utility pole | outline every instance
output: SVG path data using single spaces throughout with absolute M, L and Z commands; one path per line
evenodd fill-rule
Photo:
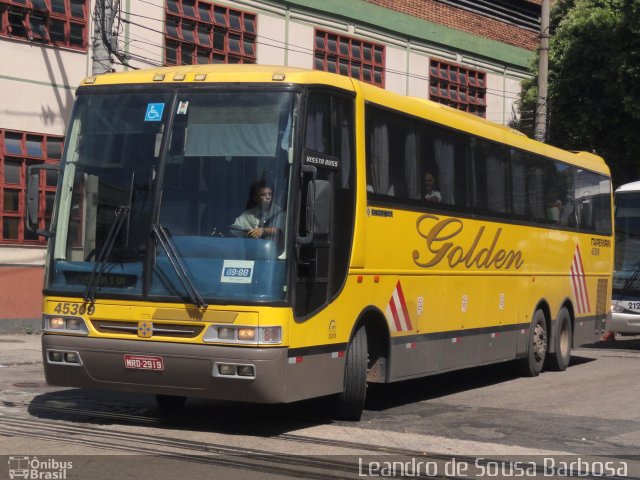
M 547 102 L 548 66 L 548 56 L 550 29 L 549 27 L 550 21 L 550 0 L 542 0 L 541 11 L 540 39 L 539 56 L 538 81 L 538 90 L 536 106 L 535 123 L 534 138 L 539 141 L 544 142 L 546 138 Z
M 112 60 L 111 56 L 112 46 L 112 28 L 114 21 L 113 15 L 114 11 L 112 4 L 112 0 L 96 0 L 94 12 L 94 26 L 93 49 L 92 76 L 112 71 Z

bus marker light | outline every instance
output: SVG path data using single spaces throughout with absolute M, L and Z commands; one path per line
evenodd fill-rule
M 185 74 L 181 73 L 176 73 L 173 78 L 174 81 L 183 81 L 185 78 Z
M 165 77 L 165 74 L 155 74 L 153 78 L 153 81 L 163 81 Z
M 272 76 L 272 81 L 284 81 L 286 77 L 287 76 L 283 73 L 274 73 Z
M 281 327 L 262 327 L 261 329 L 262 333 L 262 337 L 260 341 L 262 343 L 277 344 L 281 343 L 282 339 L 282 331 Z
M 334 359 L 339 358 L 343 358 L 345 354 L 345 352 L 344 351 L 341 351 L 337 352 L 332 352 L 331 356 L 333 360 Z
M 200 73 L 202 74 L 197 74 L 194 76 L 194 80 L 197 81 L 203 81 L 205 80 L 207 75 Z
M 380 276 L 379 275 L 375 275 L 374 278 L 374 283 L 379 283 L 380 280 Z
M 363 277 L 362 275 L 358 275 L 357 279 L 357 283 L 362 283 L 363 281 Z
M 87 77 L 84 82 L 86 84 L 94 84 L 96 81 L 96 77 L 94 76 L 89 76 L 91 77 Z
M 303 361 L 303 357 L 297 356 L 299 357 L 291 357 L 288 359 L 288 363 L 291 364 L 295 364 L 302 363 Z

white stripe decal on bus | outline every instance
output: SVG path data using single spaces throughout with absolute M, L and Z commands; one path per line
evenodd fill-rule
M 400 281 L 398 281 L 386 308 L 386 317 L 390 327 L 391 331 L 395 332 L 410 331 L 413 329 Z

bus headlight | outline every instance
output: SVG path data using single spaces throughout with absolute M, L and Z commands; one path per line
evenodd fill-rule
M 625 310 L 625 308 L 621 306 L 620 307 L 617 303 L 615 304 L 611 304 L 611 312 L 614 313 L 623 313 Z
M 246 328 L 239 328 L 238 331 L 238 340 L 241 341 L 253 341 L 255 338 L 255 328 L 248 328 L 244 327 Z
M 89 331 L 84 319 L 80 317 L 73 317 L 55 316 L 43 315 L 43 329 L 47 332 L 66 333 L 70 333 L 88 335 Z
M 282 327 L 278 326 L 264 327 L 237 326 L 223 325 L 210 325 L 207 329 L 203 337 L 204 342 L 232 343 L 237 344 L 268 344 L 273 345 L 282 343 Z
M 235 328 L 230 328 L 222 327 L 217 330 L 218 335 L 218 339 L 223 340 L 229 340 L 234 341 L 235 339 Z

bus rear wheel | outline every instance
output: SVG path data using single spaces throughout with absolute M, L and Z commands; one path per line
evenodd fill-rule
M 548 340 L 545 313 L 541 310 L 536 310 L 530 325 L 528 341 L 528 356 L 521 361 L 521 369 L 524 376 L 535 377 L 541 372 L 545 362 L 547 352 Z
M 559 371 L 565 371 L 570 362 L 572 346 L 572 330 L 570 312 L 564 307 L 559 311 L 555 333 L 553 337 L 554 341 L 555 352 L 548 355 L 547 362 L 547 367 L 552 370 Z
M 337 395 L 337 417 L 343 420 L 358 421 L 361 417 L 365 402 L 367 382 L 367 369 L 368 359 L 367 336 L 366 331 L 364 327 L 360 327 L 352 339 L 347 350 L 346 356 L 343 392 Z

